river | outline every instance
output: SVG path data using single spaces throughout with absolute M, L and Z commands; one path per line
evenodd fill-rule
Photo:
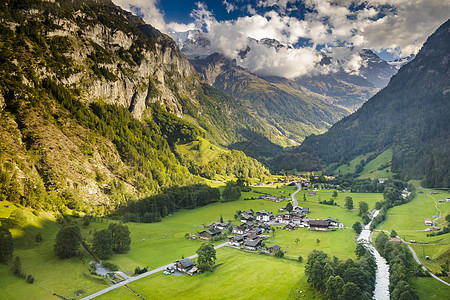
M 369 224 L 365 225 L 360 235 L 358 236 L 357 241 L 362 243 L 374 256 L 377 264 L 375 289 L 374 292 L 373 299 L 378 300 L 386 300 L 390 298 L 389 287 L 389 266 L 386 260 L 381 256 L 369 240 L 373 232 L 369 229 L 372 221 Z M 372 219 L 378 215 L 379 211 L 380 210 L 376 210 L 372 215 Z

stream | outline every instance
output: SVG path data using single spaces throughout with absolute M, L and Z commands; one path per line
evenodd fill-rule
M 363 227 L 362 233 L 358 236 L 357 241 L 362 243 L 374 256 L 377 264 L 375 289 L 374 292 L 373 299 L 378 300 L 385 300 L 390 298 L 389 287 L 389 266 L 386 260 L 381 256 L 369 240 L 373 232 L 369 229 L 372 221 Z M 373 214 L 371 219 L 375 218 L 378 214 L 380 210 L 376 210 Z

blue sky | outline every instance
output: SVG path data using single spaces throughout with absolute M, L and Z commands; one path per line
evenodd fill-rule
M 274 74 L 289 77 L 299 76 L 313 70 L 320 59 L 320 50 L 335 51 L 336 58 L 345 62 L 351 71 L 359 68 L 357 57 L 353 53 L 336 47 L 350 47 L 354 49 L 371 49 L 387 61 L 417 53 L 428 36 L 450 17 L 450 0 L 260 0 L 205 0 L 201 1 L 185 0 L 112 0 L 125 9 L 137 13 L 148 23 L 175 38 L 172 32 L 184 32 L 188 30 L 199 29 L 211 44 L 209 51 L 221 52 L 230 58 L 237 58 L 237 53 L 249 43 L 248 39 L 260 40 L 264 38 L 271 38 L 293 47 L 275 53 L 261 48 L 258 44 L 253 42 L 253 56 L 240 65 L 256 72 L 266 69 L 273 70 Z M 296 66 L 296 70 L 292 70 L 292 65 Z

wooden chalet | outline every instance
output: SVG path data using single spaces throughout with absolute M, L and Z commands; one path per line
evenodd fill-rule
M 237 236 L 233 236 L 229 238 L 229 242 L 230 244 L 235 246 L 239 246 L 243 243 L 244 239 L 243 235 L 235 235 Z
M 221 234 L 221 230 L 213 229 L 209 229 L 201 232 L 199 234 L 200 239 L 209 240 Z
M 328 230 L 329 226 L 330 226 L 330 222 L 329 221 L 321 220 L 311 220 L 307 223 L 309 224 L 309 229 L 314 230 L 324 230 L 322 231 Z
M 195 264 L 190 258 L 184 258 L 180 260 L 179 260 L 174 263 L 176 271 L 177 270 L 185 273 L 187 272 L 196 265 Z
M 278 245 L 274 245 L 270 247 L 269 246 L 268 250 L 270 253 L 274 253 L 281 249 L 282 248 Z
M 246 249 L 255 251 L 260 248 L 261 244 L 261 239 L 257 239 L 255 240 L 248 240 L 244 241 L 244 246 Z

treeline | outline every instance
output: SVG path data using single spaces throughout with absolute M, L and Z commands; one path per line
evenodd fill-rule
M 404 243 L 390 242 L 388 236 L 382 231 L 377 237 L 375 241 L 375 245 L 378 251 L 387 261 L 390 267 L 389 287 L 390 293 L 390 299 L 395 300 L 405 299 L 412 300 L 420 299 L 419 298 L 413 287 L 409 284 L 409 279 L 411 275 L 414 262 L 412 255 Z M 425 276 L 425 274 L 420 267 L 417 271 L 419 276 Z
M 334 256 L 333 259 L 324 252 L 315 250 L 309 254 L 305 268 L 305 273 L 308 277 L 307 281 L 315 288 L 323 293 L 327 299 L 333 300 L 337 299 L 344 300 L 367 300 L 372 299 L 372 294 L 375 287 L 375 282 L 376 262 L 373 256 L 360 245 L 357 249 L 358 260 L 354 261 L 350 259 L 343 261 Z
M 164 217 L 180 209 L 190 209 L 206 205 L 220 200 L 220 193 L 219 189 L 210 187 L 206 185 L 199 185 L 193 185 L 167 189 L 164 193 L 152 196 L 136 201 L 132 201 L 119 208 L 115 213 L 115 217 L 122 219 L 125 222 L 141 222 L 145 223 L 158 222 Z

